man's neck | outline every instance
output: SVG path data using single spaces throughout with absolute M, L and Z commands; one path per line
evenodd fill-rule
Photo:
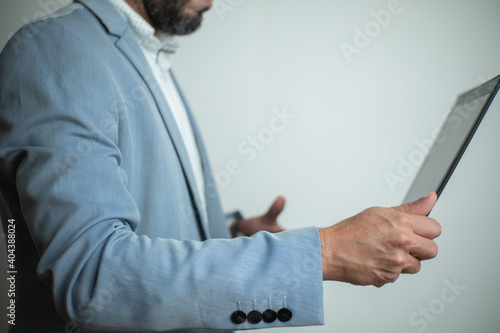
M 153 27 L 154 27 L 153 23 L 145 7 L 144 2 L 143 0 L 124 0 L 128 5 Z M 155 28 L 155 36 L 158 36 L 161 32 Z

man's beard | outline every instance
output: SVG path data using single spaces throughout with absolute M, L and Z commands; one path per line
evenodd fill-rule
M 173 35 L 186 35 L 192 33 L 200 27 L 202 19 L 201 14 L 209 8 L 204 9 L 195 16 L 184 12 L 184 6 L 191 0 L 144 0 L 144 4 L 147 11 L 153 24 L 154 28 Z

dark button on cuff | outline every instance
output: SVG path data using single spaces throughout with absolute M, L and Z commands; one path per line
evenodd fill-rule
M 240 311 L 235 311 L 231 316 L 231 318 L 232 322 L 236 324 L 240 324 L 244 322 L 245 322 L 246 318 L 246 314 L 244 312 Z
M 292 317 L 292 312 L 286 308 L 283 308 L 278 311 L 278 315 L 277 316 L 280 321 L 285 322 L 289 321 Z
M 251 311 L 248 315 L 248 321 L 252 324 L 256 324 L 260 322 L 263 318 L 263 316 L 260 312 L 256 311 Z
M 277 316 L 276 312 L 270 309 L 268 309 L 263 312 L 263 318 L 264 322 L 269 323 L 271 323 L 275 321 L 277 317 Z

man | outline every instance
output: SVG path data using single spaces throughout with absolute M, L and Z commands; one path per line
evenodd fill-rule
M 10 326 L 12 332 L 47 332 L 104 331 L 229 330 L 323 324 L 322 280 L 337 280 L 355 284 L 380 286 L 396 280 L 401 273 L 416 273 L 420 268 L 420 261 L 437 256 L 437 246 L 432 240 L 440 234 L 440 224 L 425 216 L 435 203 L 436 195 L 432 194 L 414 203 L 393 208 L 371 208 L 326 230 L 313 227 L 281 232 L 276 220 L 284 205 L 284 199 L 279 197 L 264 216 L 232 223 L 233 235 L 253 236 L 231 239 L 220 204 L 204 147 L 191 114 L 170 70 L 171 58 L 178 44 L 175 36 L 191 33 L 200 26 L 202 14 L 211 6 L 211 0 L 79 0 L 51 17 L 25 26 L 13 37 L 0 56 L 0 173 L 2 222 L 6 231 L 15 224 L 15 325 Z

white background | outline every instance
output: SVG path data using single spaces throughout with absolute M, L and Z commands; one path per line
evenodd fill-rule
M 385 177 L 388 173 L 397 174 L 402 161 L 419 155 L 416 140 L 426 140 L 439 127 L 458 94 L 500 74 L 500 0 L 401 0 L 398 11 L 383 28 L 376 24 L 372 11 L 388 10 L 388 1 L 372 0 L 347 1 L 331 0 L 216 0 L 216 7 L 206 14 L 202 30 L 186 39 L 175 61 L 174 69 L 201 127 L 212 161 L 213 170 L 221 179 L 220 193 L 226 210 L 239 209 L 247 216 L 262 213 L 277 195 L 286 196 L 287 206 L 280 220 L 285 227 L 328 226 L 373 205 L 389 206 L 400 203 L 414 175 L 411 171 L 391 188 Z M 497 240 L 500 230 L 496 207 L 500 198 L 500 154 L 499 143 L 500 108 L 498 104 L 488 116 L 432 214 L 443 225 L 443 234 L 438 241 L 441 253 L 435 260 L 424 263 L 420 274 L 401 277 L 396 283 L 382 288 L 360 287 L 334 282 L 324 283 L 325 326 L 281 330 L 300 332 L 496 332 L 500 330 L 499 306 L 500 288 L 497 284 L 500 276 Z M 0 45 L 4 46 L 9 34 L 39 13 L 47 12 L 68 0 L 27 1 L 3 0 L 0 6 Z M 373 38 L 348 60 L 341 50 L 342 43 L 355 46 L 356 31 L 368 28 Z M 294 115 L 287 126 L 271 139 L 265 135 L 276 110 Z M 267 141 L 252 161 L 238 151 L 238 147 L 259 134 Z M 229 161 L 237 161 L 242 171 L 229 177 L 221 176 Z M 453 284 L 468 286 L 457 295 L 446 291 L 445 279 Z M 441 301 L 443 293 L 450 297 L 456 295 L 451 303 Z M 427 319 L 418 312 L 430 307 Z

